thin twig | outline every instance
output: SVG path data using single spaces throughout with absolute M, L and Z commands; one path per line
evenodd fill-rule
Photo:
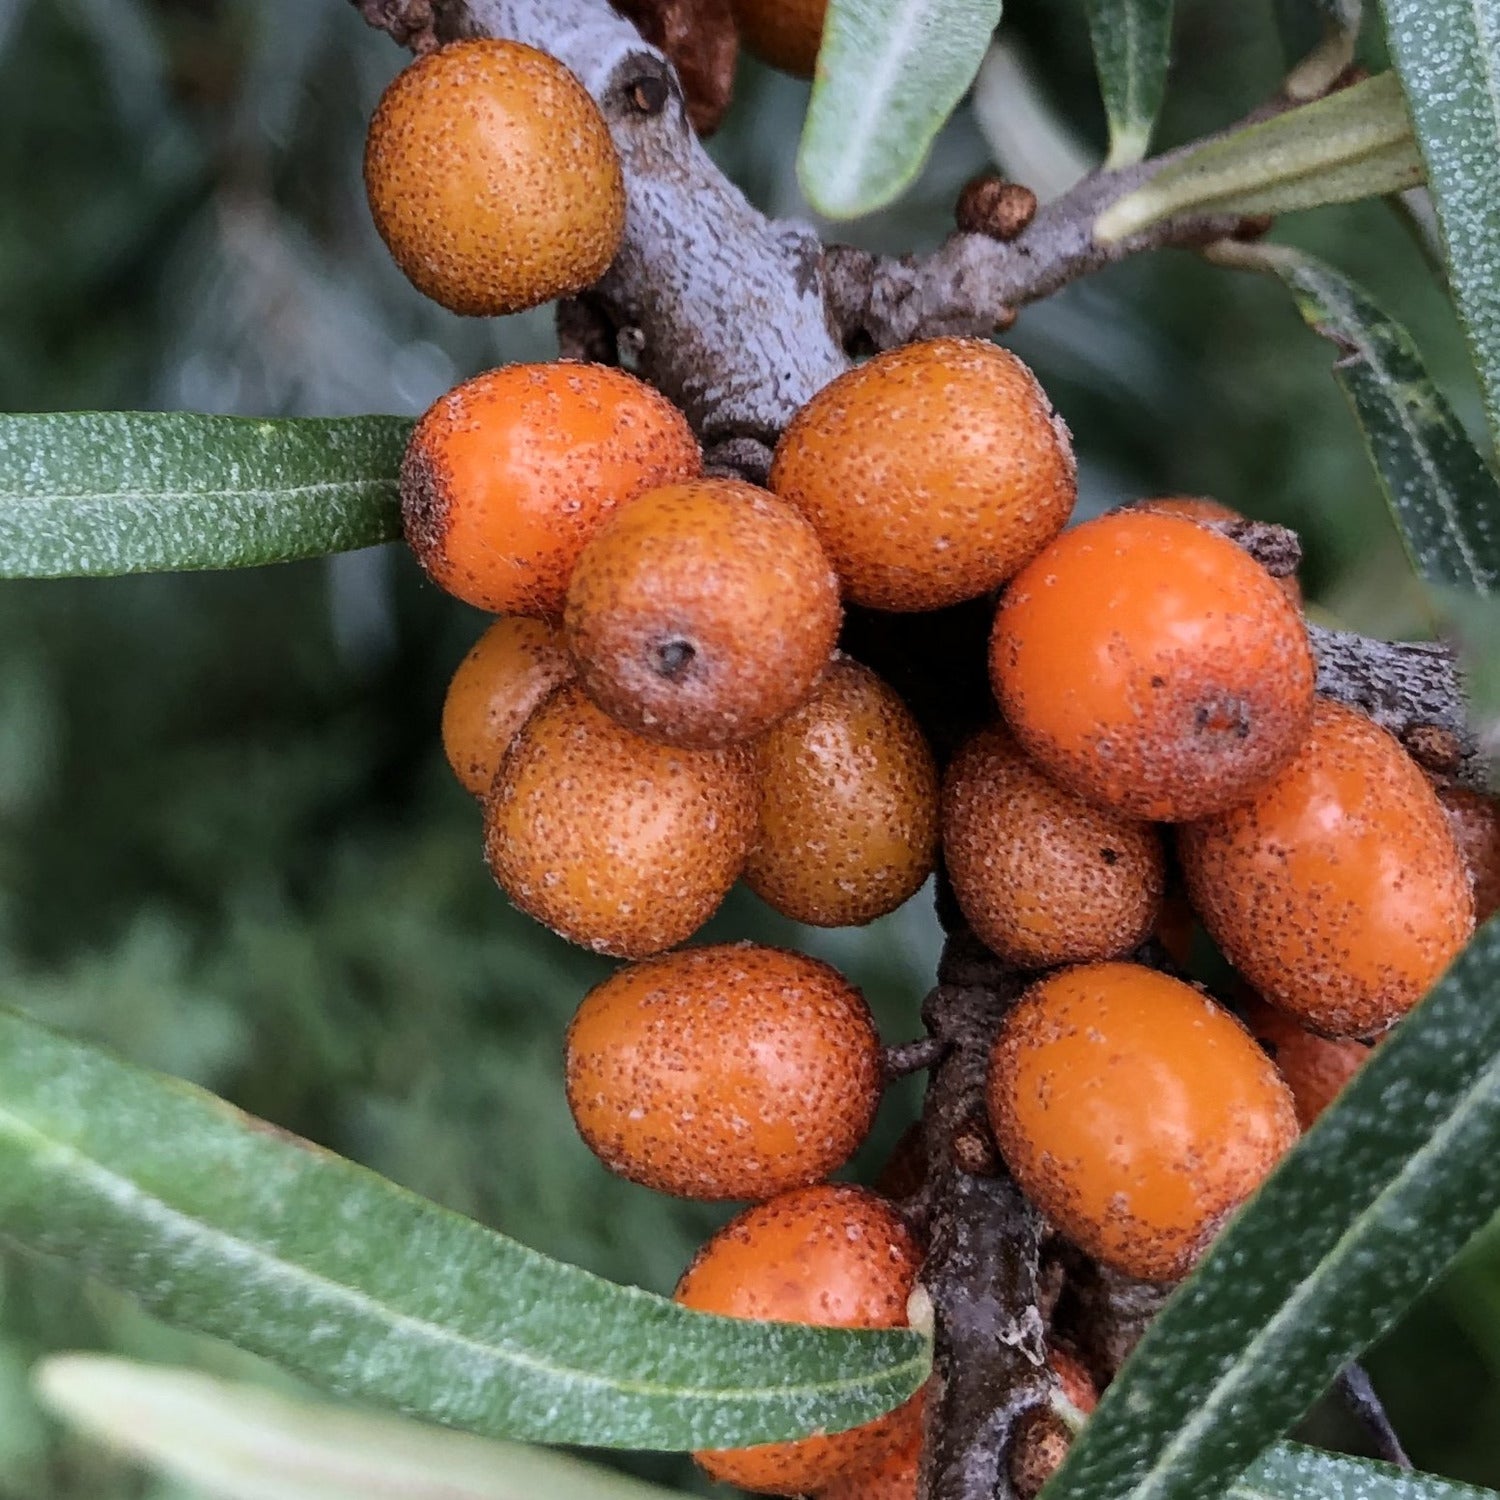
M 949 1044 L 941 1037 L 930 1035 L 903 1043 L 888 1045 L 882 1050 L 882 1073 L 888 1083 L 929 1068 L 940 1061 L 949 1049 Z
M 1340 1373 L 1336 1381 L 1336 1388 L 1350 1411 L 1357 1419 L 1376 1449 L 1378 1457 L 1404 1470 L 1411 1470 L 1413 1466 L 1364 1367 L 1356 1362 L 1351 1362 Z

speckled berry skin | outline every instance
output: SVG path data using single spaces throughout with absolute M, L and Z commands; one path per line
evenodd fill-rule
M 794 76 L 812 78 L 821 41 L 828 0 L 731 0 L 731 7 L 744 45 L 763 61 Z
M 829 659 L 842 616 L 837 579 L 812 528 L 797 510 L 751 484 L 721 477 L 649 491 L 614 513 L 585 547 L 573 572 L 564 613 L 568 642 L 586 690 L 614 719 L 655 740 L 700 748 L 741 742 L 762 733 L 807 698 Z
M 506 366 L 466 381 L 434 403 L 415 426 L 403 462 L 400 481 L 404 536 L 421 566 L 438 586 L 482 610 L 539 617 L 560 618 L 572 569 L 586 544 L 613 510 L 650 489 L 696 476 L 701 470 L 701 453 L 685 417 L 656 390 L 621 370 L 563 361 Z
M 645 958 L 685 941 L 713 914 L 742 869 L 755 835 L 757 802 L 752 753 L 740 746 L 705 752 L 661 746 L 630 733 L 596 708 L 576 682 L 564 685 L 539 707 L 507 750 L 484 806 L 486 856 L 493 875 L 516 906 L 571 941 L 595 951 L 630 958 Z
M 1219 501 L 1208 497 L 1174 495 L 1149 498 L 1135 502 L 1131 508 L 1157 514 L 1174 515 L 1204 524 L 1215 522 L 1244 520 L 1242 513 Z M 1278 585 L 1294 605 L 1300 609 L 1303 603 L 1302 589 L 1295 574 L 1275 579 Z
M 675 1300 L 701 1311 L 736 1317 L 842 1327 L 890 1328 L 907 1326 L 907 1304 L 920 1262 L 920 1251 L 910 1230 L 891 1205 L 865 1188 L 824 1183 L 787 1193 L 739 1214 L 702 1247 L 678 1283 Z M 759 1493 L 798 1495 L 819 1489 L 845 1470 L 872 1465 L 909 1435 L 909 1409 L 920 1395 L 890 1414 L 850 1431 L 743 1449 L 702 1452 L 694 1456 L 713 1479 Z
M 665 955 L 621 970 L 589 992 L 567 1032 L 565 1075 L 569 1105 L 583 1140 L 612 1171 L 660 1192 L 702 1200 L 759 1200 L 820 1181 L 848 1161 L 868 1133 L 881 1093 L 880 1042 L 863 995 L 830 966 L 801 954 L 747 943 L 704 947 Z
M 988 1111 L 1002 1154 L 1027 1196 L 1079 1247 L 1122 1273 L 1150 1280 L 1175 1280 L 1190 1269 L 1224 1221 L 1268 1173 L 1298 1134 L 1292 1098 L 1271 1062 L 1231 1014 L 1187 984 L 1136 964 L 1104 963 L 1063 970 L 1034 984 L 1006 1017 L 992 1054 L 987 1084 Z
M 442 741 L 447 759 L 462 787 L 481 798 L 488 790 L 504 752 L 532 712 L 550 692 L 575 674 L 559 630 L 544 621 L 508 616 L 494 622 L 463 659 L 450 682 L 442 713 Z
M 1076 471 L 1069 436 L 1029 369 L 1013 355 L 981 339 L 939 338 L 888 351 L 839 377 L 815 395 L 795 417 L 778 444 L 769 481 L 771 489 L 800 508 L 813 523 L 851 601 L 888 611 L 929 611 L 989 592 L 1011 576 L 1061 530 L 1076 498 Z
M 622 169 L 609 129 L 592 98 L 568 68 L 547 54 L 514 41 L 480 38 L 454 42 L 417 59 L 393 80 L 380 100 L 369 127 L 363 169 L 374 224 L 400 267 L 419 290 L 453 312 L 481 317 L 512 313 L 585 289 L 599 279 L 614 258 L 624 233 L 626 202 Z
M 1165 853 L 1156 827 L 1096 807 L 1055 784 L 1028 758 L 1004 728 L 995 726 L 969 739 L 945 772 L 942 800 L 942 838 L 946 867 L 959 905 L 977 936 L 997 955 L 1018 967 L 1037 968 L 1117 957 L 1130 951 L 1150 934 L 1159 912 L 1165 883 Z
M 1308 1030 L 1290 1016 L 1253 997 L 1240 1006 L 1249 1031 L 1274 1062 L 1292 1094 L 1299 1124 L 1306 1131 L 1337 1097 L 1371 1055 L 1372 1048 L 1358 1040 L 1325 1038 Z
M 1483 923 L 1500 910 L 1500 799 L 1461 787 L 1445 787 L 1439 790 L 1439 796 L 1470 878 L 1474 895 L 1476 924 Z
M 757 742 L 756 751 L 761 790 L 760 832 L 745 873 L 746 884 L 773 908 L 796 921 L 826 927 L 863 925 L 895 909 L 919 889 L 934 867 L 937 845 L 938 780 L 932 754 L 913 716 L 893 690 L 871 670 L 841 654 L 833 660 L 810 698 Z
M 1310 723 L 1315 671 L 1304 620 L 1271 576 L 1234 543 L 1182 517 L 1121 510 L 1082 524 L 1058 537 L 1014 579 L 1003 597 L 991 637 L 990 678 L 1003 713 L 1020 744 L 1054 779 L 1093 802 L 1136 818 L 1170 822 L 1201 818 L 1245 800 L 1296 753 Z
M 1179 830 L 1178 847 L 1191 899 L 1209 933 L 1258 994 L 1320 1033 L 1333 1036 L 1374 1036 L 1415 1006 L 1465 944 L 1473 930 L 1473 903 L 1467 875 L 1442 807 L 1421 771 L 1392 736 L 1352 709 L 1320 698 L 1307 739 L 1295 758 L 1247 803 Z

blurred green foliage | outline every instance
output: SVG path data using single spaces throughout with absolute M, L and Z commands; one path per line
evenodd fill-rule
M 0 588 L 0 978 L 6 999 L 152 1067 L 186 1076 L 555 1255 L 664 1291 L 720 1212 L 669 1201 L 609 1178 L 574 1137 L 562 1097 L 559 1039 L 574 1004 L 604 968 L 511 912 L 481 864 L 476 811 L 447 775 L 435 728 L 446 677 L 483 624 L 393 550 L 241 574 Z M 358 173 L 364 119 L 400 56 L 341 0 L 0 0 L 0 408 L 156 407 L 263 413 L 415 412 L 467 372 L 552 351 L 547 315 L 468 323 L 424 303 L 389 264 L 368 223 Z M 1306 333 L 1282 288 L 1174 254 L 1128 264 L 1024 313 L 1009 342 L 1035 366 L 1075 430 L 1088 509 L 1149 492 L 1202 491 L 1302 531 L 1312 598 L 1349 625 L 1395 636 L 1426 621 L 1321 342 Z M 115 1500 L 172 1493 L 45 1424 L 26 1391 L 29 1362 L 51 1348 L 100 1347 L 242 1371 L 242 1357 L 171 1334 L 56 1266 L 0 1259 L 0 1500 Z M 1500 1239 L 1480 1243 L 1373 1360 L 1419 1465 L 1494 1485 L 1500 1474 Z M 1413 329 L 1462 415 L 1476 428 L 1478 402 L 1458 331 L 1418 240 L 1385 204 L 1310 214 L 1281 230 L 1362 281 Z M 1229 122 L 1272 90 L 1281 64 L 1268 7 L 1182 3 L 1164 144 Z M 870 989 L 888 1037 L 912 1035 L 938 943 L 923 897 L 865 933 L 798 933 L 737 892 L 711 933 L 797 941 L 843 965 Z M 1004 33 L 1054 124 L 1011 121 L 1027 149 L 1103 151 L 1104 127 L 1080 5 L 1013 0 Z M 806 87 L 745 65 L 736 110 L 712 150 L 758 203 L 779 214 L 801 214 L 792 163 Z M 958 186 L 992 156 L 967 108 L 944 133 L 919 186 L 893 209 L 837 233 L 888 249 L 921 248 L 943 237 Z M 877 1161 L 913 1108 L 909 1086 L 892 1099 L 865 1165 Z M 643 1472 L 691 1485 L 681 1460 L 642 1460 Z M 1344 1418 L 1323 1412 L 1313 1437 L 1350 1441 Z M 1017 110 L 991 87 L 985 113 Z

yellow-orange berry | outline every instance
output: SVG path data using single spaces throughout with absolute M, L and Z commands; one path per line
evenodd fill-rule
M 686 940 L 711 916 L 741 871 L 755 834 L 757 800 L 752 753 L 743 747 L 688 751 L 646 741 L 615 723 L 590 701 L 576 682 L 562 686 L 536 710 L 507 751 L 485 804 L 486 856 L 495 878 L 517 906 L 567 939 L 596 951 L 635 959 L 652 955 Z
M 1159 514 L 1175 515 L 1201 523 L 1245 520 L 1242 513 L 1223 503 L 1212 498 L 1180 495 L 1151 498 L 1135 502 L 1132 509 Z M 1302 589 L 1294 573 L 1276 579 L 1278 584 L 1291 602 L 1300 609 L 1303 602 Z
M 1121 510 L 1085 523 L 1059 536 L 1014 579 L 1001 601 L 991 641 L 991 679 L 1004 715 L 1024 749 L 1057 780 L 1091 800 L 1135 817 L 1164 821 L 1196 819 L 1243 801 L 1294 755 L 1310 723 L 1315 668 L 1303 619 L 1268 573 L 1233 542 L 1182 517 Z
M 895 692 L 867 668 L 841 654 L 831 663 L 811 698 L 763 737 L 756 747 L 762 799 L 759 838 L 744 874 L 748 885 L 768 904 L 791 919 L 818 926 L 861 925 L 895 909 L 920 887 L 934 866 L 937 841 L 937 776 L 931 752 L 914 718 Z
M 598 280 L 614 258 L 624 234 L 626 199 L 620 162 L 607 125 L 588 91 L 561 62 L 517 41 L 479 38 L 452 43 L 417 59 L 389 84 L 371 120 L 363 163 L 366 189 L 375 225 L 401 269 L 419 290 L 456 313 L 489 316 L 515 312 L 582 290 Z
M 990 728 L 973 737 L 960 749 L 945 773 L 942 802 L 942 840 L 946 867 L 960 908 L 981 942 L 1010 964 L 1036 968 L 1115 957 L 1129 952 L 1150 934 L 1159 910 L 1165 883 L 1165 857 L 1159 833 L 1153 826 L 1097 807 L 1052 782 L 1026 755 L 1002 727 Z
M 701 1248 L 677 1285 L 675 1300 L 697 1310 L 741 1318 L 795 1322 L 834 1327 L 890 1328 L 907 1326 L 907 1304 L 920 1262 L 920 1251 L 907 1225 L 889 1204 L 869 1190 L 853 1186 L 824 1184 L 794 1190 L 739 1214 Z M 798 1495 L 822 1487 L 843 1471 L 871 1465 L 908 1435 L 910 1402 L 890 1414 L 850 1431 L 740 1449 L 703 1452 L 694 1456 L 713 1479 L 763 1494 Z
M 819 1181 L 845 1163 L 866 1137 L 881 1095 L 880 1042 L 868 1008 L 859 991 L 829 965 L 797 953 L 745 943 L 712 946 L 670 954 L 619 970 L 588 994 L 568 1030 L 565 1069 L 568 1101 L 582 1138 L 611 1170 L 657 1191 L 697 1199 L 759 1199 Z
M 1324 1038 L 1306 1029 L 1291 1017 L 1255 997 L 1242 1006 L 1246 1026 L 1275 1063 L 1292 1094 L 1300 1128 L 1307 1130 L 1347 1084 L 1371 1054 L 1371 1047 L 1357 1040 Z
M 989 1113 L 1002 1153 L 1024 1191 L 1061 1230 L 1087 1253 L 1131 1276 L 1160 1281 L 1185 1275 L 1229 1214 L 1255 1189 L 1298 1135 L 1292 1099 L 1274 1066 L 1233 1016 L 1187 984 L 1138 965 L 1106 963 L 1064 970 L 1036 983 L 1007 1015 L 992 1054 L 987 1086 Z
M 650 490 L 613 514 L 586 545 L 572 574 L 565 615 L 568 642 L 587 692 L 618 721 L 641 733 L 668 743 L 702 747 L 739 742 L 763 732 L 809 695 L 834 646 L 841 618 L 837 581 L 813 529 L 797 510 L 751 484 L 719 477 Z
M 794 76 L 810 78 L 813 74 L 822 36 L 828 0 L 731 0 L 731 8 L 744 45 L 766 62 Z
M 1461 858 L 1438 798 L 1420 770 L 1391 735 L 1351 708 L 1319 699 L 1309 735 L 1295 758 L 1247 803 L 1179 831 L 1178 845 L 1191 898 L 1209 933 L 1258 993 L 1320 1033 L 1341 1036 L 1374 1036 L 1414 1006 L 1466 943 L 1473 927 L 1472 895 Z
M 1460 787 L 1442 787 L 1438 794 L 1471 880 L 1474 895 L 1476 923 L 1483 923 L 1500 910 L 1500 799 Z
M 656 390 L 624 372 L 591 364 L 510 365 L 467 380 L 434 403 L 418 423 L 410 439 L 400 475 L 405 538 L 428 576 L 449 593 L 492 612 L 560 617 L 573 566 L 588 541 L 612 510 L 648 490 L 699 474 L 702 456 L 685 417 Z
M 458 780 L 471 795 L 484 796 L 506 749 L 538 704 L 557 686 L 573 677 L 575 670 L 557 629 L 544 621 L 509 616 L 494 622 L 461 662 L 450 683 L 442 712 L 442 737 L 445 753 Z
M 940 338 L 891 350 L 840 376 L 813 397 L 789 425 L 776 451 L 769 487 L 804 511 L 818 532 L 851 601 L 883 610 L 932 610 L 986 593 L 1012 575 L 1062 529 L 1076 497 L 1075 464 L 1067 431 L 1029 369 L 1011 353 L 980 339 Z

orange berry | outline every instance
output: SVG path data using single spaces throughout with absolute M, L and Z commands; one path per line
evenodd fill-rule
M 661 746 L 626 731 L 593 705 L 576 682 L 562 686 L 531 716 L 504 757 L 485 805 L 486 856 L 494 876 L 516 906 L 566 938 L 595 951 L 633 958 L 649 956 L 686 940 L 712 915 L 738 876 L 754 838 L 757 800 L 752 754 L 741 746 L 701 752 Z
M 1057 781 L 1091 800 L 1135 817 L 1172 822 L 1202 817 L 1243 800 L 1291 758 L 1305 735 L 1313 704 L 1314 664 L 1303 619 L 1266 571 L 1231 541 L 1180 517 L 1121 510 L 1085 523 L 1060 536 L 1016 577 L 1002 599 L 991 640 L 991 679 L 1002 710 L 1021 744 Z
M 897 611 L 932 610 L 986 593 L 1014 574 L 1062 528 L 1075 501 L 1075 466 L 1069 436 L 1030 370 L 1011 353 L 977 338 L 939 338 L 891 350 L 840 376 L 813 397 L 791 422 L 777 447 L 769 487 L 804 511 L 818 532 L 852 602 Z
M 505 750 L 539 703 L 557 686 L 575 676 L 575 669 L 556 628 L 543 621 L 507 616 L 494 622 L 461 662 L 450 683 L 442 712 L 442 737 L 445 753 L 458 780 L 471 795 L 485 795 Z
M 697 1310 L 741 1318 L 794 1322 L 834 1327 L 891 1328 L 907 1326 L 907 1304 L 920 1262 L 920 1251 L 907 1225 L 889 1204 L 866 1188 L 824 1184 L 797 1189 L 741 1213 L 702 1246 L 676 1287 L 675 1300 Z M 844 1471 L 872 1464 L 907 1437 L 913 1399 L 895 1411 L 850 1431 L 740 1449 L 707 1451 L 694 1455 L 712 1479 L 764 1494 L 797 1495 L 820 1488 Z
M 1036 968 L 1115 957 L 1127 953 L 1150 935 L 1159 910 L 1165 882 L 1165 856 L 1157 829 L 1094 806 L 1054 783 L 1026 757 L 1010 735 L 998 725 L 973 736 L 959 751 L 945 773 L 942 802 L 942 841 L 946 866 L 959 907 L 980 940 L 1003 960 L 1018 966 Z
M 824 28 L 827 0 L 731 0 L 731 8 L 744 45 L 770 65 L 798 77 L 812 78 Z
M 1335 1099 L 1371 1054 L 1371 1047 L 1357 1040 L 1324 1038 L 1306 1029 L 1290 1016 L 1254 997 L 1243 1006 L 1244 1019 L 1254 1037 L 1273 1060 L 1291 1092 L 1300 1127 L 1307 1130 L 1329 1104 Z
M 834 647 L 841 617 L 837 580 L 811 527 L 799 511 L 750 484 L 719 477 L 650 490 L 611 516 L 584 548 L 572 575 L 565 615 L 568 640 L 586 690 L 616 721 L 663 742 L 702 747 L 738 742 L 761 733 L 809 696 Z
M 1476 923 L 1483 923 L 1500 909 L 1500 799 L 1460 787 L 1449 786 L 1439 789 L 1438 794 L 1468 872 L 1474 892 Z
M 612 1171 L 660 1192 L 698 1199 L 761 1199 L 821 1180 L 849 1160 L 869 1131 L 881 1093 L 880 1041 L 861 993 L 829 965 L 800 954 L 746 943 L 705 947 L 666 955 L 620 970 L 589 992 L 568 1030 L 565 1085 L 575 1123 L 588 1146 Z
M 1082 1250 L 1125 1274 L 1154 1281 L 1178 1278 L 1189 1270 L 1230 1213 L 1255 1189 L 1298 1135 L 1292 1099 L 1274 1066 L 1232 1015 L 1190 986 L 1141 965 L 1106 963 L 1064 970 L 1036 983 L 1006 1016 L 992 1054 L 987 1084 L 989 1114 L 1001 1151 L 1023 1191 Z
M 1049 1362 L 1058 1379 L 1061 1394 L 1080 1412 L 1087 1415 L 1093 1412 L 1098 1402 L 1098 1392 L 1091 1375 L 1082 1363 L 1077 1358 L 1060 1347 L 1052 1346 L 1049 1350 Z
M 759 837 L 744 874 L 748 885 L 768 904 L 791 919 L 818 926 L 859 926 L 897 908 L 921 886 L 934 866 L 937 842 L 937 775 L 932 755 L 918 725 L 898 696 L 874 672 L 841 654 L 830 665 L 810 699 L 770 731 L 756 746 L 762 800 Z
M 375 225 L 400 268 L 418 289 L 455 313 L 488 316 L 511 313 L 583 290 L 599 279 L 614 258 L 624 233 L 626 201 L 621 165 L 607 124 L 587 90 L 563 64 L 547 54 L 514 41 L 478 38 L 451 43 L 414 61 L 388 85 L 370 123 L 363 166 L 368 198 Z
M 413 430 L 403 463 L 400 482 L 405 538 L 429 577 L 448 592 L 487 611 L 547 617 L 561 616 L 569 579 L 584 545 L 615 508 L 649 489 L 697 475 L 702 459 L 685 417 L 658 391 L 622 371 L 590 364 L 560 363 L 506 366 L 468 380 L 434 402 Z
M 1167 496 L 1145 499 L 1134 503 L 1130 509 L 1158 514 L 1174 515 L 1202 523 L 1206 522 L 1244 520 L 1242 512 L 1209 497 Z M 1301 610 L 1303 597 L 1299 581 L 1293 573 L 1275 580 L 1291 602 Z
M 1424 775 L 1392 736 L 1352 709 L 1319 699 L 1308 738 L 1295 758 L 1249 802 L 1179 831 L 1178 845 L 1191 899 L 1209 933 L 1257 992 L 1320 1033 L 1338 1036 L 1376 1035 L 1416 1004 L 1465 944 L 1473 929 L 1473 905 L 1466 872 L 1441 806 Z

